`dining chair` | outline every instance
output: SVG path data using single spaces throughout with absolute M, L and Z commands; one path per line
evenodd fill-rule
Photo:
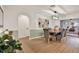
M 53 33 L 49 32 L 49 38 L 53 39 L 51 40 L 56 40 L 56 38 L 55 33 L 51 32 Z
M 61 41 L 62 37 L 62 32 L 60 32 L 56 34 L 56 41 Z
M 63 29 L 62 32 L 62 41 L 64 41 L 64 39 L 67 40 L 67 29 Z
M 55 33 L 51 32 L 53 33 L 49 32 L 50 29 L 43 29 L 44 33 L 44 38 L 49 44 L 51 40 L 54 41 L 52 40 L 56 40 L 56 38 Z
M 50 41 L 50 37 L 52 36 L 49 36 L 49 29 L 43 29 L 44 33 L 44 38 L 49 44 Z

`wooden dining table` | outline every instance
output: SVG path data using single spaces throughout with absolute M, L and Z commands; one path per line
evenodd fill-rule
M 53 35 L 56 39 L 57 42 L 57 37 L 59 34 L 60 32 L 61 34 L 61 30 L 48 29 L 43 29 L 44 31 L 44 35 L 46 42 L 47 40 L 49 44 L 50 40 L 50 37 L 53 38 Z
M 49 35 L 54 36 L 56 39 L 57 42 L 57 35 L 61 35 L 61 32 L 63 31 L 59 30 L 55 30 L 51 29 L 53 30 L 49 30 Z

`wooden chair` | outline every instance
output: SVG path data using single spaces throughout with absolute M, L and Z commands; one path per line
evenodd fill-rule
M 43 29 L 44 33 L 44 41 L 45 39 L 48 43 L 49 39 L 48 41 L 49 36 L 49 32 L 48 29 Z
M 64 29 L 62 32 L 62 38 L 65 38 L 67 41 L 67 29 Z M 64 41 L 64 40 L 63 39 L 63 41 Z
M 55 33 L 51 33 L 50 34 L 49 29 L 43 29 L 44 33 L 44 37 L 47 42 L 50 43 L 50 39 L 54 40 L 52 39 L 56 38 L 54 34 Z
M 60 32 L 56 34 L 56 41 L 61 41 L 62 37 L 62 32 Z

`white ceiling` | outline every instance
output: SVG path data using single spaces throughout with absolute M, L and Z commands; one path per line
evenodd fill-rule
M 78 12 L 79 14 L 79 5 L 63 5 L 59 7 L 63 8 L 67 13 L 71 13 Z
M 69 14 L 75 12 L 79 12 L 79 5 L 57 5 L 53 7 L 51 7 L 53 10 L 59 11 L 57 12 L 61 13 L 68 13 Z M 48 9 L 50 8 L 50 5 L 5 5 L 5 7 L 9 8 L 13 8 L 17 9 L 15 8 L 19 9 L 23 8 L 21 9 L 34 10 L 41 10 L 45 9 L 43 10 Z
M 50 7 L 52 11 L 53 10 L 56 11 L 61 14 L 63 14 L 67 16 L 67 18 L 79 18 L 79 5 L 56 5 L 52 7 Z
M 64 10 L 69 18 L 79 18 L 79 5 L 63 5 L 58 7 L 62 8 Z
M 51 9 L 56 11 L 62 14 L 64 14 L 68 16 L 69 17 L 78 17 L 79 13 L 79 5 L 56 5 L 52 7 L 49 6 L 51 5 L 16 5 L 18 6 L 14 5 L 5 5 L 5 7 L 10 9 L 23 10 L 21 11 L 26 10 L 28 12 L 37 12 L 43 10 L 43 11 L 46 10 L 44 11 L 50 14 L 54 14 L 49 10 Z M 47 10 L 48 10 L 48 11 L 47 12 Z
M 79 14 L 79 5 L 57 5 L 53 7 L 50 8 L 52 9 L 59 12 L 60 13 L 72 14 L 76 12 L 77 13 L 78 12 Z

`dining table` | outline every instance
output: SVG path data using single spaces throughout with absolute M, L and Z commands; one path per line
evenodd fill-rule
M 54 40 L 58 41 L 58 36 L 62 34 L 62 31 L 60 30 L 48 29 L 43 29 L 44 31 L 44 35 L 45 39 L 49 44 L 51 38 L 53 40 L 53 38 L 57 38 L 55 39 Z
M 59 36 L 57 35 L 62 35 L 62 31 L 60 30 L 56 30 L 52 29 L 50 30 L 49 31 L 49 35 L 56 38 L 56 41 L 58 41 L 57 37 Z M 61 38 L 60 39 L 61 41 Z

